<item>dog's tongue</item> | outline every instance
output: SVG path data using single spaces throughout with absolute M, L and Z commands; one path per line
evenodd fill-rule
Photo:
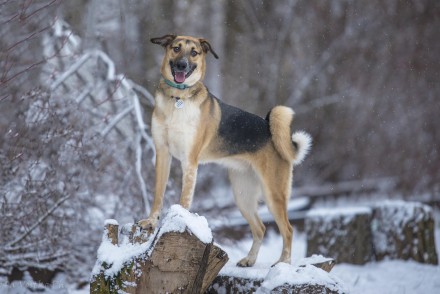
M 183 83 L 185 80 L 185 72 L 175 72 L 175 73 L 174 77 L 176 82 L 179 83 Z

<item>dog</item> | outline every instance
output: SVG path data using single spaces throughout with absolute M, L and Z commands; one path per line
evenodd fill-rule
M 291 191 L 293 166 L 301 163 L 309 151 L 311 144 L 311 137 L 305 132 L 292 133 L 291 129 L 294 113 L 293 109 L 283 106 L 277 106 L 271 109 L 265 119 L 225 103 L 212 95 L 202 82 L 206 71 L 206 57 L 209 52 L 218 60 L 218 56 L 206 39 L 186 36 L 166 35 L 158 38 L 152 38 L 151 42 L 166 48 L 161 68 L 162 77 L 155 94 L 155 105 L 152 117 L 152 135 L 156 150 L 155 183 L 155 193 L 151 212 L 148 218 L 137 222 L 144 230 L 152 231 L 156 227 L 162 206 L 164 194 L 169 175 L 172 156 L 180 160 L 183 173 L 183 180 L 180 203 L 186 209 L 190 209 L 197 177 L 197 171 L 199 163 L 217 162 L 227 167 L 236 203 L 240 211 L 249 224 L 253 237 L 253 243 L 247 256 L 237 262 L 238 266 L 249 267 L 255 264 L 265 231 L 265 227 L 257 213 L 258 201 L 262 193 L 266 203 L 276 222 L 283 240 L 283 248 L 278 262 L 291 263 L 291 246 L 293 230 L 287 215 L 287 206 Z

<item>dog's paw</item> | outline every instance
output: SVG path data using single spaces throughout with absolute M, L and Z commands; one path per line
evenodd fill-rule
M 242 259 L 237 263 L 238 268 L 239 267 L 251 267 L 255 264 L 255 260 L 252 260 L 247 257 L 246 257 Z
M 155 218 L 147 218 L 149 219 L 144 219 L 137 222 L 138 225 L 144 230 L 148 232 L 148 234 L 151 234 L 155 229 L 157 225 L 158 220 Z

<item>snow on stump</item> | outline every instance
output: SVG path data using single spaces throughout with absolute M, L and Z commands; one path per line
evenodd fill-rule
M 299 293 L 309 294 L 320 293 L 346 293 L 348 292 L 342 282 L 337 278 L 328 273 L 334 265 L 334 260 L 320 256 L 314 256 L 309 258 L 305 258 L 292 265 L 284 263 L 279 263 L 271 268 L 259 268 L 258 266 L 249 268 L 244 268 L 233 266 L 227 266 L 222 269 L 217 277 L 208 289 L 206 293 L 212 294 L 219 293 Z M 324 271 L 321 267 L 325 268 L 329 271 Z
M 372 215 L 372 208 L 364 207 L 357 207 L 355 208 L 325 208 L 311 210 L 306 216 L 307 250 L 307 255 L 318 254 L 328 256 L 335 259 L 339 263 L 364 264 L 373 259 L 372 236 L 370 227 Z
M 134 225 L 126 225 L 119 234 L 121 240 L 115 240 L 114 234 L 110 233 L 117 224 L 114 220 L 106 222 L 106 228 L 103 236 L 103 240 L 98 250 L 98 258 L 92 273 L 92 279 L 90 289 L 91 293 L 193 293 L 204 293 L 208 287 L 228 260 L 227 254 L 213 243 L 212 234 L 204 217 L 192 214 L 178 205 L 174 205 L 170 209 L 159 226 L 151 236 L 147 237 Z
M 394 201 L 387 201 L 378 205 L 373 208 L 373 218 L 371 227 L 373 238 L 373 247 L 377 261 L 385 258 L 406 260 L 411 259 L 423 263 L 438 264 L 438 258 L 435 245 L 434 232 L 434 220 L 432 211 L 430 207 L 421 203 L 414 202 Z

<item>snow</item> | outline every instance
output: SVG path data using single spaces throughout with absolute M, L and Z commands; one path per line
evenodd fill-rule
M 171 232 L 181 232 L 188 231 L 193 234 L 204 243 L 211 243 L 213 240 L 212 234 L 205 217 L 193 214 L 179 205 L 173 205 L 168 211 L 156 230 L 153 235 L 148 238 L 147 242 L 140 244 L 132 244 L 127 242 L 127 238 L 123 236 L 123 231 L 120 235 L 120 241 L 118 245 L 113 245 L 104 231 L 101 244 L 97 252 L 97 260 L 91 275 L 99 274 L 102 270 L 106 276 L 114 276 L 126 265 L 134 260 L 134 258 L 143 254 L 150 254 L 155 244 L 152 244 L 153 240 L 158 241 L 163 234 Z M 111 219 L 106 219 L 105 225 L 110 224 L 117 225 L 118 221 Z M 106 268 L 102 267 L 103 263 L 106 263 Z
M 268 273 L 270 266 L 269 264 L 262 264 L 254 265 L 253 267 L 245 268 L 236 266 L 228 263 L 225 267 L 223 267 L 219 273 L 219 275 L 229 276 L 232 277 L 237 277 L 249 279 L 257 279 L 261 280 L 265 278 L 265 277 Z
M 321 255 L 313 254 L 311 257 L 303 258 L 296 260 L 292 260 L 292 264 L 296 266 L 303 266 L 313 264 L 323 263 L 332 260 L 331 258 L 328 258 Z
M 421 217 L 425 217 L 429 218 L 432 214 L 432 209 L 427 205 L 425 205 L 419 202 L 411 202 L 399 200 L 386 200 L 388 201 L 383 201 L 379 204 L 374 206 L 384 213 L 384 219 L 389 218 L 395 220 L 396 227 L 398 227 L 402 224 L 408 223 L 409 221 L 413 220 L 414 214 L 419 211 L 424 213 L 418 213 L 419 218 Z M 421 219 L 417 219 L 416 221 L 421 221 Z
M 260 250 L 259 257 L 256 264 L 252 267 L 248 268 L 237 267 L 235 263 L 247 254 L 246 250 L 248 250 L 252 243 L 252 239 L 247 239 L 234 244 L 220 245 L 228 254 L 229 260 L 226 266 L 221 270 L 219 274 L 228 276 L 237 277 L 255 280 L 264 280 L 263 287 L 259 293 L 269 293 L 271 288 L 272 289 L 285 283 L 295 284 L 312 283 L 326 286 L 331 289 L 340 289 L 346 291 L 341 280 L 336 275 L 328 273 L 309 264 L 329 261 L 324 256 L 316 255 L 305 259 L 306 247 L 306 237 L 304 233 L 298 233 L 293 243 L 293 252 L 292 265 L 280 263 L 271 268 L 271 266 L 278 258 L 282 248 L 282 240 L 280 236 L 270 229 Z
M 34 293 L 57 294 L 87 294 L 91 292 L 88 286 L 81 289 L 76 289 L 76 285 L 72 285 L 68 283 L 67 278 L 65 274 L 58 274 L 54 279 L 51 286 L 47 285 L 33 281 L 29 273 L 25 272 L 24 279 L 21 281 L 15 281 L 10 284 L 4 284 L 0 281 L 0 294 L 21 294 Z
M 161 222 L 162 224 L 159 231 L 159 236 L 165 233 L 170 232 L 183 232 L 186 230 L 193 234 L 201 241 L 206 244 L 212 242 L 213 238 L 211 230 L 205 217 L 194 214 L 185 209 L 181 206 L 176 204 L 171 206 L 163 220 Z
M 261 287 L 257 293 L 268 293 L 273 289 L 284 284 L 298 285 L 305 284 L 312 284 L 323 285 L 333 290 L 340 290 L 343 292 L 347 292 L 343 285 L 343 282 L 334 275 L 326 272 L 310 264 L 304 265 L 292 265 L 284 263 L 279 263 L 272 267 L 267 264 L 258 264 L 250 268 L 244 268 L 228 265 L 221 270 L 220 275 L 256 280 L 260 280 L 264 281 Z
M 104 221 L 104 225 L 118 225 L 118 222 L 114 219 L 107 219 Z
M 403 293 L 422 293 L 426 294 L 433 293 L 440 293 L 440 266 L 422 264 L 413 261 L 391 260 L 390 261 L 374 262 L 362 266 L 346 264 L 337 264 L 332 271 L 334 275 L 338 276 L 341 280 L 345 281 L 347 285 L 351 287 L 351 293 L 356 294 L 371 294 L 382 293 L 386 294 Z
M 346 286 L 348 293 L 357 294 L 375 294 L 420 293 L 429 294 L 440 293 L 440 265 L 434 265 L 423 264 L 412 261 L 394 260 L 385 260 L 378 262 L 371 262 L 362 266 L 347 264 L 336 264 L 330 273 L 333 278 Z M 278 234 L 271 230 L 269 230 L 262 245 L 256 264 L 251 268 L 239 268 L 235 266 L 235 263 L 245 256 L 252 243 L 252 239 L 248 238 L 235 243 L 220 243 L 222 248 L 228 253 L 229 260 L 226 266 L 221 270 L 220 274 L 229 274 L 236 276 L 255 278 L 264 278 L 269 273 L 271 266 L 279 257 L 282 246 L 282 239 Z M 295 232 L 292 245 L 292 262 L 293 266 L 303 263 L 304 258 L 306 254 L 306 235 L 302 232 Z M 438 223 L 436 226 L 436 241 L 437 253 L 440 253 L 440 227 Z M 312 258 L 320 258 L 322 257 L 316 256 Z
M 345 284 L 348 293 L 357 294 L 371 294 L 381 293 L 385 294 L 410 293 L 420 293 L 429 294 L 440 293 L 440 266 L 423 264 L 412 261 L 392 260 L 386 260 L 379 262 L 371 262 L 362 266 L 336 263 L 328 278 Z M 264 239 L 257 262 L 252 268 L 239 268 L 235 266 L 236 262 L 246 255 L 252 243 L 252 238 L 247 238 L 237 242 L 226 241 L 219 244 L 228 254 L 230 260 L 220 273 L 243 277 L 264 279 L 271 270 L 271 266 L 279 257 L 282 246 L 282 238 L 272 230 L 268 230 Z M 276 271 L 272 271 L 271 276 L 276 276 L 275 272 L 280 275 L 279 279 L 275 277 L 271 279 L 269 287 L 293 277 L 292 268 L 305 263 L 304 258 L 306 254 L 306 234 L 295 231 L 292 249 L 292 266 L 282 264 L 275 267 Z M 89 287 L 79 290 L 62 280 L 58 280 L 52 287 L 40 287 L 45 289 L 45 293 L 63 293 L 82 294 L 89 293 Z M 21 293 L 29 293 L 28 284 L 18 281 L 5 287 L 0 283 L 0 293 L 16 294 Z M 123 249 L 117 249 L 115 245 L 107 244 L 100 250 L 109 252 L 107 261 L 111 262 L 111 255 L 122 255 L 127 254 L 126 258 L 131 255 L 129 248 Z M 311 276 L 313 272 L 313 278 L 322 279 L 321 272 L 306 266 L 302 274 Z M 437 222 L 436 229 L 436 238 L 437 252 L 440 252 L 440 227 Z M 322 261 L 324 257 L 315 255 L 305 260 Z M 142 251 L 138 245 L 132 247 L 133 251 Z
M 151 242 L 152 238 L 148 241 L 144 243 L 140 244 L 124 244 L 121 246 L 114 245 L 104 236 L 101 244 L 98 249 L 97 256 L 97 260 L 95 265 L 92 271 L 92 275 L 99 274 L 102 269 L 106 276 L 113 276 L 117 274 L 123 267 L 127 262 L 131 262 L 135 257 L 147 252 L 151 246 Z M 106 269 L 102 266 L 103 262 L 107 264 L 109 268 Z
M 326 272 L 312 265 L 307 265 L 303 267 L 298 267 L 284 263 L 279 263 L 270 269 L 262 284 L 260 289 L 258 289 L 256 293 L 271 293 L 269 291 L 285 284 L 294 285 L 298 285 L 311 284 L 324 286 L 334 291 L 338 291 L 341 293 L 347 293 L 348 291 L 340 280 L 332 274 Z

